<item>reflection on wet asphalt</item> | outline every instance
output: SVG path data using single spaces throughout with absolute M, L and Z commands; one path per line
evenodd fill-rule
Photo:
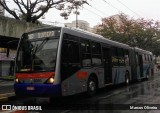
M 14 100 L 8 103 L 15 105 L 38 105 L 42 106 L 43 109 L 48 110 L 41 113 L 54 113 L 52 112 L 59 113 L 107 113 L 138 113 L 160 113 L 160 110 L 112 110 L 108 110 L 104 108 L 108 106 L 113 108 L 117 107 L 116 104 L 124 104 L 128 105 L 133 104 L 131 105 L 146 104 L 160 104 L 160 74 L 156 74 L 155 76 L 151 78 L 147 81 L 143 81 L 131 84 L 132 85 L 126 86 L 123 85 L 119 86 L 115 86 L 101 89 L 98 94 L 92 97 L 87 97 L 87 96 L 83 94 L 69 97 L 60 99 L 53 99 L 52 102 L 47 98 L 32 98 L 20 99 Z M 101 106 L 100 108 L 96 108 L 97 106 Z M 78 106 L 78 110 L 76 109 Z

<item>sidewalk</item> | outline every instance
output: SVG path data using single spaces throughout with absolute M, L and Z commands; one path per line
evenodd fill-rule
M 8 101 L 10 99 L 15 97 L 15 93 L 13 91 L 12 93 L 8 93 L 0 94 L 0 103 Z
M 7 101 L 11 98 L 13 98 L 15 95 L 13 85 L 14 83 L 12 79 L 12 81 L 7 79 L 8 80 L 4 79 L 0 79 L 0 103 Z

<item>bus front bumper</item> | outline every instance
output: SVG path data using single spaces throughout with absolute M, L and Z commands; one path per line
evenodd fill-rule
M 27 96 L 42 97 L 54 97 L 61 96 L 61 85 L 45 84 L 14 84 L 15 95 L 16 94 L 18 96 Z

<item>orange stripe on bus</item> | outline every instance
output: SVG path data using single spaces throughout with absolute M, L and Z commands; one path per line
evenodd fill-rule
M 83 79 L 87 78 L 88 74 L 88 72 L 78 72 L 76 75 L 78 79 Z
M 28 79 L 41 78 L 48 78 L 55 74 L 55 72 L 42 72 L 40 73 L 16 73 L 16 78 L 23 79 Z

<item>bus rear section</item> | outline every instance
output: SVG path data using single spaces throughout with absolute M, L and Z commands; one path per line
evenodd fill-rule
M 132 68 L 133 75 L 135 80 L 147 79 L 153 75 L 154 74 L 153 71 L 153 66 L 154 68 L 153 63 L 153 54 L 151 52 L 135 47 L 133 50 L 133 54 L 134 58 L 132 60 L 132 65 L 133 63 Z
M 60 96 L 61 94 L 61 86 L 59 82 L 58 83 L 59 79 L 60 78 L 56 77 L 56 66 L 58 46 L 59 41 L 60 37 L 60 33 L 61 29 L 59 28 L 55 28 L 57 29 L 51 29 L 39 30 L 32 32 L 24 34 L 21 39 L 18 47 L 16 59 L 15 74 L 15 82 L 14 87 L 16 95 L 21 96 Z

